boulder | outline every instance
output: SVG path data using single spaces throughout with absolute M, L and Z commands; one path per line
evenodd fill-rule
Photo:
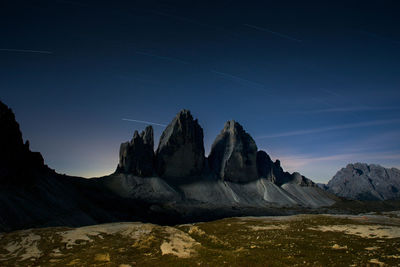
M 129 142 L 122 143 L 120 147 L 120 153 L 119 164 L 116 172 L 121 173 L 131 174 L 143 177 L 152 176 L 154 172 L 154 135 L 152 126 L 147 126 L 143 132 L 139 135 L 138 131 L 135 131 L 132 140 Z
M 243 183 L 258 179 L 256 159 L 257 161 L 257 147 L 252 137 L 247 133 L 246 133 L 241 125 L 232 120 L 227 122 L 226 122 L 224 127 L 213 143 L 209 157 L 209 163 L 210 167 L 222 180 Z
M 188 110 L 181 110 L 163 132 L 160 139 L 158 148 L 156 152 L 156 168 L 159 176 L 166 178 L 181 178 L 200 175 L 204 172 L 205 162 L 203 136 L 203 131 L 196 118 L 196 121 Z

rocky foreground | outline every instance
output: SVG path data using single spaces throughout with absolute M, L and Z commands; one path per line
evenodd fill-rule
M 0 266 L 118 266 L 122 267 L 135 266 L 284 266 L 400 266 L 400 212 L 388 212 L 383 214 L 345 215 L 302 215 L 274 217 L 237 217 L 202 223 L 186 224 L 174 226 L 163 226 L 135 222 L 129 223 L 114 223 L 75 228 L 58 227 L 17 231 L 0 235 Z

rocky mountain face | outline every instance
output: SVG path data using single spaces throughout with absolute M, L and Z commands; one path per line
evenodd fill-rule
M 223 129 L 214 142 L 208 159 L 210 167 L 222 180 L 234 182 L 247 182 L 255 180 L 258 178 L 256 161 L 257 157 L 257 147 L 252 137 L 244 131 L 243 127 L 238 123 L 232 120 L 226 123 Z
M 309 186 L 313 187 L 316 186 L 314 182 L 297 172 L 291 174 L 284 171 L 279 160 L 273 162 L 268 154 L 264 151 L 257 151 L 257 162 L 258 176 L 265 178 L 277 185 L 281 186 L 288 183 L 296 184 L 302 186 Z
M 342 197 L 361 200 L 385 200 L 400 197 L 400 170 L 394 168 L 388 169 L 381 166 L 373 164 L 369 165 L 364 163 L 357 163 L 353 164 L 350 164 L 338 171 L 332 179 L 328 183 L 326 187 L 328 191 Z
M 335 200 L 332 196 L 319 188 L 310 180 L 296 172 L 290 173 L 284 171 L 278 159 L 274 163 L 265 151 L 258 151 L 254 140 L 243 128 L 240 124 L 232 120 L 225 123 L 224 127 L 213 143 L 209 157 L 205 159 L 203 144 L 203 132 L 198 123 L 187 110 L 181 110 L 163 132 L 156 154 L 153 175 L 139 175 L 135 168 L 131 168 L 132 162 L 136 162 L 142 153 L 136 152 L 137 147 L 132 144 L 143 144 L 142 136 L 135 132 L 132 142 L 121 144 L 120 163 L 116 173 L 107 177 L 100 178 L 99 182 L 119 196 L 126 198 L 137 199 L 146 203 L 178 203 L 191 206 L 184 212 L 189 213 L 194 212 L 195 206 L 211 211 L 222 208 L 229 209 L 233 206 L 240 207 L 263 208 L 267 205 L 278 206 L 292 206 L 317 207 L 334 204 Z
M 201 180 L 210 175 L 222 181 L 227 181 L 237 183 L 248 183 L 263 178 L 279 186 L 289 183 L 301 186 L 316 186 L 313 182 L 300 174 L 296 172 L 292 174 L 284 171 L 278 159 L 274 163 L 265 151 L 258 151 L 255 141 L 243 128 L 239 123 L 232 120 L 225 123 L 224 127 L 213 143 L 210 154 L 207 159 L 204 154 L 203 130 L 188 110 L 181 110 L 163 132 L 157 150 L 153 152 L 154 143 L 153 130 L 149 125 L 140 135 L 136 130 L 132 140 L 121 144 L 120 149 L 120 158 L 116 173 L 120 173 L 144 177 L 158 176 L 162 178 L 182 178 L 185 182 L 191 177 Z
M 101 184 L 98 179 L 86 179 L 78 177 L 72 177 L 58 174 L 46 166 L 40 153 L 30 151 L 29 142 L 23 143 L 22 135 L 12 110 L 0 101 L 0 232 L 26 228 L 52 226 L 79 226 L 116 221 L 154 220 L 159 215 L 153 215 L 148 204 L 136 200 L 122 198 Z M 141 137 L 144 143 L 152 146 L 152 130 L 148 128 Z M 168 222 L 168 213 L 165 218 Z
M 143 132 L 139 135 L 138 131 L 135 131 L 132 140 L 129 142 L 122 143 L 120 147 L 120 157 L 119 162 L 116 173 L 127 173 L 143 177 L 152 176 L 154 173 L 154 135 L 152 126 L 147 126 Z
M 257 152 L 256 161 L 257 167 L 258 177 L 263 178 L 265 178 L 274 183 L 276 183 L 276 177 L 274 172 L 274 168 L 275 166 L 269 155 L 264 151 L 261 150 Z
M 161 177 L 183 178 L 202 174 L 204 168 L 205 162 L 203 138 L 203 130 L 188 110 L 183 110 L 177 114 L 177 115 L 162 133 L 156 153 L 156 167 L 158 175 Z
M 18 123 L 16 122 L 14 114 L 10 108 L 0 101 L 0 157 L 0 183 L 5 182 L 17 182 L 22 179 L 27 178 L 33 172 L 44 171 L 49 169 L 44 164 L 44 160 L 40 153 L 30 151 L 29 145 L 29 141 L 23 142 L 22 135 Z
M 87 179 L 58 174 L 47 167 L 44 163 L 40 153 L 30 152 L 29 142 L 23 143 L 22 136 L 12 111 L 5 105 L 0 103 L 0 231 L 7 231 L 24 228 L 51 226 L 78 226 L 119 221 L 146 221 L 163 224 L 202 221 L 230 216 L 288 214 L 299 209 L 314 208 L 332 205 L 336 201 L 329 193 L 309 185 L 309 180 L 297 173 L 291 174 L 283 171 L 279 161 L 272 161 L 266 152 L 258 151 L 254 141 L 237 122 L 229 121 L 215 141 L 208 159 L 204 156 L 203 131 L 198 123 L 187 110 L 182 110 L 165 129 L 155 153 L 153 128 L 149 126 L 141 133 L 135 132 L 131 141 L 122 144 L 120 148 L 120 159 L 116 172 L 108 176 L 92 179 Z
M 309 179 L 297 172 L 295 172 L 291 174 L 291 178 L 289 182 L 290 183 L 296 184 L 301 186 L 312 187 L 319 187 L 310 179 Z

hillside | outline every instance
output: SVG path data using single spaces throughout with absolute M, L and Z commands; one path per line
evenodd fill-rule
M 257 150 L 255 142 L 238 122 L 228 121 L 216 139 L 208 157 L 204 156 L 203 130 L 187 109 L 179 112 L 162 134 L 158 148 L 154 151 L 153 130 L 150 125 L 141 134 L 135 132 L 131 141 L 121 144 L 120 151 L 120 160 L 115 173 L 101 178 L 87 179 L 58 174 L 46 165 L 40 153 L 30 151 L 29 142 L 23 143 L 22 134 L 11 109 L 0 102 L 1 149 L 0 154 L 0 231 L 49 226 L 78 226 L 121 221 L 139 221 L 166 224 L 210 220 L 232 216 L 257 215 L 284 215 L 334 204 L 337 199 L 332 195 L 319 188 L 310 180 L 298 173 L 288 173 L 283 170 L 278 160 L 273 162 L 266 152 Z

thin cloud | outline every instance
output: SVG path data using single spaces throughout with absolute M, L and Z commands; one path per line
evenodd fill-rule
M 57 0 L 56 2 L 63 4 L 67 4 L 79 6 L 83 7 L 87 7 L 88 5 L 77 1 L 61 0 Z
M 54 53 L 50 51 L 40 50 L 32 50 L 20 49 L 4 48 L 0 48 L 0 51 L 6 52 L 10 52 L 25 53 L 33 53 L 48 54 L 52 54 Z
M 132 119 L 122 118 L 122 120 L 127 121 L 141 123 L 153 125 L 165 127 L 167 126 L 166 124 L 162 124 L 153 122 L 138 120 Z
M 267 32 L 275 35 L 285 39 L 292 40 L 290 41 L 302 42 L 302 40 L 294 38 L 290 36 L 277 32 L 270 30 L 266 28 L 261 27 L 249 24 L 243 24 L 244 26 L 255 29 L 261 31 Z
M 281 155 L 280 160 L 285 166 L 286 167 L 291 170 L 298 170 L 302 167 L 308 165 L 326 161 L 332 161 L 336 162 L 340 160 L 350 161 L 356 159 L 358 159 L 358 154 L 335 154 L 337 155 L 323 156 L 299 155 L 295 156 L 282 156 Z
M 143 83 L 147 83 L 159 86 L 163 86 L 163 84 L 159 82 L 153 81 L 155 80 L 145 79 L 133 77 L 127 77 L 130 79 L 138 81 Z
M 380 40 L 389 42 L 395 44 L 400 44 L 400 41 L 395 40 L 379 35 L 375 33 L 370 32 L 361 30 L 362 31 L 359 31 L 361 34 L 366 35 L 373 38 Z
M 334 91 L 323 88 L 319 90 L 321 91 L 337 97 L 343 98 L 343 96 Z
M 317 98 L 311 98 L 309 99 L 320 104 L 322 104 L 330 108 L 336 108 L 339 107 L 328 102 L 323 99 Z
M 194 20 L 184 17 L 178 16 L 163 12 L 153 10 L 149 11 L 151 12 L 158 15 L 166 17 L 173 18 L 173 19 L 185 22 L 195 25 L 210 28 L 216 28 L 204 23 Z
M 137 76 L 133 76 L 129 74 L 118 74 L 114 76 L 117 77 L 121 79 L 124 79 L 137 81 L 143 83 L 149 84 L 157 86 L 163 86 L 164 84 L 160 82 L 158 82 L 158 78 L 154 78 L 150 79 L 150 77 L 148 78 L 142 78 Z
M 217 31 L 222 32 L 226 35 L 234 39 L 241 39 L 241 36 L 236 35 L 238 34 L 226 32 L 225 28 L 217 26 L 214 24 L 208 24 L 201 21 L 196 20 L 181 16 L 173 15 L 169 13 L 154 10 L 144 9 L 154 14 L 159 15 L 163 17 L 171 18 L 175 20 L 190 24 Z
M 339 107 L 323 109 L 306 111 L 300 113 L 326 113 L 343 112 L 362 111 L 375 111 L 394 110 L 400 110 L 400 107 L 374 107 L 364 106 L 361 106 L 357 107 Z
M 285 157 L 285 156 L 280 157 L 281 161 L 292 168 L 298 168 L 307 165 L 314 164 L 318 162 L 333 161 L 335 162 L 340 161 L 357 162 L 371 160 L 400 160 L 400 151 L 387 151 L 389 152 L 371 153 L 347 153 L 337 154 L 326 156 L 299 155 L 295 156 L 289 156 Z
M 312 129 L 300 130 L 285 132 L 275 134 L 260 136 L 256 138 L 258 139 L 275 138 L 292 136 L 303 135 L 319 133 L 345 129 L 349 129 L 356 128 L 374 126 L 380 125 L 391 124 L 400 123 L 400 119 L 394 119 L 390 120 L 380 120 L 365 122 L 346 124 L 332 126 Z
M 262 84 L 245 79 L 231 74 L 217 71 L 213 70 L 209 70 L 213 73 L 223 77 L 223 78 L 246 85 L 259 88 L 263 88 L 264 86 Z
M 321 88 L 323 89 L 319 89 L 323 92 L 331 95 L 340 99 L 341 99 L 340 102 L 343 103 L 349 102 L 348 98 L 346 98 L 334 91 L 326 89 L 327 88 Z M 324 103 L 330 107 L 325 109 L 337 109 L 341 108 L 340 106 L 326 103 Z M 353 113 L 350 113 L 351 116 L 357 120 L 360 120 L 359 116 Z
M 140 52 L 136 52 L 136 54 L 152 57 L 168 61 L 179 63 L 187 65 L 191 63 L 189 63 L 187 62 L 182 60 L 171 57 L 161 56 L 155 54 L 143 52 L 138 51 Z

